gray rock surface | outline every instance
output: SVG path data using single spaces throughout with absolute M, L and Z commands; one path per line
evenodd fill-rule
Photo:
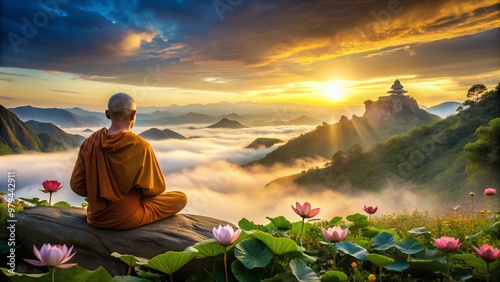
M 206 239 L 213 238 L 212 231 L 213 227 L 229 224 L 228 222 L 198 215 L 180 214 L 131 230 L 119 231 L 94 228 L 86 223 L 86 210 L 82 208 L 44 207 L 27 208 L 16 214 L 17 221 L 16 228 L 16 239 L 23 245 L 29 248 L 34 244 L 39 249 L 44 243 L 59 244 L 65 244 L 69 247 L 74 245 L 75 256 L 69 261 L 92 271 L 101 265 L 113 275 L 125 275 L 127 270 L 128 266 L 116 258 L 112 257 L 110 253 L 130 254 L 148 259 L 167 251 L 182 251 L 187 247 Z M 186 277 L 191 273 L 195 273 L 212 267 L 212 260 L 202 260 L 196 259 L 175 273 L 176 277 Z

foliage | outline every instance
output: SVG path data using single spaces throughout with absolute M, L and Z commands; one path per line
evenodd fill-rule
M 243 231 L 232 249 L 235 259 L 231 264 L 231 276 L 238 281 L 366 281 L 371 274 L 388 281 L 427 281 L 440 279 L 446 270 L 444 256 L 433 244 L 433 239 L 443 235 L 460 238 L 462 247 L 450 256 L 451 261 L 450 268 L 453 277 L 472 278 L 478 281 L 487 277 L 486 263 L 477 257 L 472 247 L 486 243 L 498 248 L 500 244 L 500 220 L 490 226 L 486 215 L 473 217 L 455 213 L 432 216 L 425 212 L 416 211 L 385 215 L 371 219 L 369 226 L 361 224 L 356 233 L 351 230 L 345 241 L 334 243 L 336 252 L 332 252 L 331 244 L 316 244 L 322 239 L 320 227 L 331 227 L 342 222 L 340 217 L 335 217 L 331 220 L 305 223 L 303 247 L 293 240 L 302 226 L 302 222 L 293 222 L 287 231 L 272 226 L 263 232 L 262 225 L 253 224 L 247 219 L 239 221 L 243 227 L 253 226 L 257 229 Z M 196 244 L 181 252 L 169 251 L 149 259 L 115 253 L 110 254 L 120 259 L 129 266 L 129 273 L 112 278 L 104 269 L 100 268 L 93 272 L 77 267 L 56 271 L 56 277 L 71 277 L 70 281 L 166 281 L 162 275 L 168 275 L 173 282 L 175 272 L 193 260 L 221 256 L 225 250 L 216 240 L 210 239 Z M 7 269 L 2 268 L 3 273 L 13 281 L 51 281 L 48 274 L 35 274 L 9 273 Z M 189 281 L 223 281 L 224 275 L 219 271 L 214 270 L 203 273 L 193 273 Z M 358 214 L 347 215 L 345 226 L 355 226 L 367 221 L 366 215 Z M 492 276 L 500 274 L 500 260 L 488 265 Z M 278 217 L 278 226 L 289 221 L 283 217 Z M 336 264 L 331 263 L 332 255 L 336 256 Z M 153 273 L 157 270 L 164 274 Z
M 477 175 L 483 175 L 485 170 L 490 174 L 497 177 L 496 181 L 500 183 L 500 175 L 497 170 L 500 166 L 500 118 L 492 119 L 487 126 L 480 126 L 475 132 L 475 134 L 478 138 L 478 140 L 465 146 L 466 157 L 469 162 L 467 169 L 468 171 L 472 171 Z

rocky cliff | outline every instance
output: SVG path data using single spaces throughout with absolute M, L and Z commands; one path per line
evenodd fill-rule
M 395 95 L 380 97 L 377 101 L 368 100 L 364 102 L 365 106 L 365 112 L 363 117 L 372 121 L 389 121 L 389 120 L 405 122 L 413 122 L 417 123 L 421 122 L 425 122 L 430 118 L 428 113 L 420 109 L 415 99 L 411 96 Z

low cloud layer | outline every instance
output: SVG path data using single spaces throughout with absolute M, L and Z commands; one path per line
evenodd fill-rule
M 345 216 L 354 213 L 363 213 L 362 208 L 364 204 L 379 205 L 379 213 L 387 213 L 409 209 L 433 209 L 437 207 L 432 197 L 414 194 L 409 187 L 388 187 L 379 193 L 352 193 L 356 196 L 349 196 L 329 190 L 317 192 L 308 192 L 306 188 L 290 185 L 266 187 L 266 184 L 277 178 L 296 173 L 308 168 L 322 165 L 327 161 L 321 159 L 298 161 L 292 166 L 284 166 L 243 168 L 239 165 L 261 157 L 275 148 L 256 150 L 243 148 L 257 137 L 271 137 L 286 140 L 311 130 L 311 127 L 303 126 L 264 127 L 256 129 L 226 130 L 203 129 L 191 130 L 181 126 L 171 128 L 187 136 L 195 135 L 201 137 L 193 139 L 157 141 L 151 142 L 166 178 L 168 190 L 180 190 L 188 195 L 189 203 L 183 212 L 203 215 L 226 220 L 235 223 L 244 217 L 259 223 L 267 223 L 266 216 L 273 217 L 283 215 L 292 221 L 299 220 L 290 207 L 297 201 L 302 203 L 308 201 L 315 207 L 322 208 L 318 218 L 329 219 L 337 215 Z M 16 171 L 16 196 L 29 198 L 36 197 L 43 199 L 48 196 L 40 192 L 42 181 L 49 179 L 58 179 L 65 187 L 53 195 L 53 201 L 67 201 L 76 206 L 82 203 L 83 199 L 72 192 L 69 186 L 69 180 L 77 154 L 77 149 L 71 151 L 49 154 L 29 154 L 5 156 L 0 157 L 2 171 Z M 0 177 L 1 183 L 7 183 L 6 173 Z M 145 128 L 137 128 L 136 132 L 141 132 Z

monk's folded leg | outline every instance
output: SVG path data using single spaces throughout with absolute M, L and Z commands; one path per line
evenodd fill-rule
M 142 204 L 144 208 L 144 216 L 142 220 L 141 225 L 153 222 L 176 214 L 182 210 L 186 206 L 187 202 L 187 196 L 183 192 L 175 191 L 169 191 L 154 197 L 142 197 Z

